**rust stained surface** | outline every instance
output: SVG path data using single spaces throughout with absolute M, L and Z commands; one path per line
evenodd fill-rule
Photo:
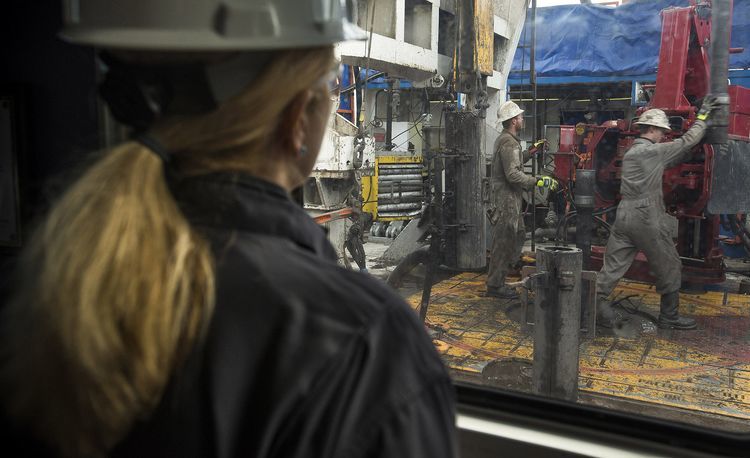
M 750 419 L 750 296 L 720 292 L 709 292 L 702 294 L 681 294 L 681 313 L 694 317 L 698 323 L 698 331 L 677 331 L 657 329 L 653 326 L 633 332 L 612 333 L 581 341 L 579 367 L 579 389 L 583 391 L 742 419 Z M 457 373 L 476 376 L 476 380 L 504 380 L 511 371 L 517 376 L 504 387 L 528 390 L 533 356 L 533 327 L 525 323 L 523 308 L 518 300 L 505 300 L 484 296 L 486 274 L 462 273 L 433 286 L 426 324 L 437 334 L 434 341 L 446 364 Z M 629 296 L 627 304 L 642 316 L 658 316 L 659 296 L 652 285 L 622 280 L 614 294 L 617 299 Z M 421 296 L 419 292 L 406 299 L 417 309 Z
M 477 67 L 481 74 L 490 76 L 493 74 L 494 52 L 494 12 L 492 0 L 474 0 L 475 11 L 474 20 L 476 35 L 476 45 Z

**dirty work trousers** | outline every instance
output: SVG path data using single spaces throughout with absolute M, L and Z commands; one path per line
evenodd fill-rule
M 668 294 L 679 290 L 681 283 L 681 262 L 670 233 L 662 196 L 637 200 L 624 200 L 619 204 L 616 219 L 607 244 L 603 267 L 597 279 L 597 293 L 601 295 L 609 295 L 620 279 L 625 275 L 638 251 L 642 250 L 647 257 L 650 270 L 656 281 L 656 291 L 661 294 Z
M 492 228 L 492 242 L 488 269 L 487 288 L 499 288 L 504 286 L 507 273 L 513 268 L 520 258 L 525 237 L 525 229 L 521 211 L 522 199 L 518 198 L 508 198 L 503 202 L 496 202 L 500 199 L 495 199 L 496 203 L 500 205 L 491 208 L 488 214 Z

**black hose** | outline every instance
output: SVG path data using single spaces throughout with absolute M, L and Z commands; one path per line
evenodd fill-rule
M 389 275 L 386 281 L 388 285 L 396 289 L 400 288 L 403 284 L 404 278 L 415 268 L 419 265 L 427 265 L 430 259 L 429 252 L 429 245 L 426 245 L 411 253 L 401 260 Z M 444 264 L 437 265 L 439 271 L 453 274 L 457 273 L 474 272 L 482 272 L 486 271 L 486 267 L 476 268 L 472 269 L 466 268 L 457 268 L 448 266 Z
M 429 260 L 430 256 L 429 250 L 430 246 L 426 245 L 409 254 L 400 261 L 388 277 L 387 284 L 395 289 L 399 288 L 402 286 L 404 278 L 416 267 L 421 264 L 426 265 Z
M 658 321 L 656 317 L 650 313 L 640 310 L 639 306 L 633 303 L 631 300 L 634 297 L 640 297 L 637 295 L 628 295 L 616 301 L 612 302 L 611 307 L 617 307 L 621 309 L 627 313 L 631 315 L 638 315 L 643 317 L 655 323 Z M 631 304 L 631 307 L 627 307 L 622 303 L 626 301 Z
M 565 234 L 567 237 L 567 232 L 560 232 L 563 227 L 566 229 L 570 219 L 574 219 L 577 215 L 577 211 L 572 211 L 567 213 L 559 220 L 555 230 L 556 237 L 558 240 L 561 236 L 561 234 Z M 617 209 L 617 204 L 594 212 L 593 211 L 592 215 L 596 221 L 608 230 L 611 230 L 611 225 L 602 219 L 597 217 L 602 215 L 613 211 Z

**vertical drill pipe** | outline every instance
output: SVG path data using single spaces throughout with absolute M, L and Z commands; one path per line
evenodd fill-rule
M 591 267 L 591 239 L 594 226 L 593 217 L 593 212 L 595 205 L 595 183 L 596 175 L 594 170 L 581 170 L 576 171 L 575 192 L 574 202 L 577 214 L 576 233 L 576 247 L 581 250 L 582 256 L 582 269 L 588 271 Z M 587 298 L 591 297 L 591 284 L 588 282 L 581 284 L 582 296 L 580 297 Z M 585 317 L 588 313 L 583 313 L 582 318 L 582 323 L 588 323 Z M 595 326 L 587 326 L 587 329 L 593 334 Z
M 394 84 L 393 79 L 389 77 L 387 80 L 388 87 L 387 92 L 386 122 L 385 149 L 390 152 L 393 148 L 392 139 L 392 135 L 393 101 L 393 90 Z
M 426 271 L 422 294 L 419 311 L 420 320 L 424 323 L 426 319 L 430 300 L 432 286 L 437 269 L 440 262 L 440 248 L 442 241 L 442 201 L 443 197 L 442 188 L 442 158 L 437 154 L 431 154 L 432 184 L 431 203 L 433 211 L 433 220 L 430 225 L 431 238 L 428 252 L 429 256 L 426 267 Z
M 442 179 L 443 169 L 443 158 L 439 153 L 439 145 L 433 145 L 433 137 L 427 128 L 424 135 L 426 152 L 424 156 L 425 163 L 430 179 L 425 194 L 428 199 L 427 201 L 432 210 L 431 214 L 433 219 L 430 223 L 430 245 L 428 249 L 429 254 L 426 266 L 426 271 L 422 294 L 419 311 L 419 315 L 422 322 L 426 320 L 434 277 L 441 259 L 440 255 L 443 233 L 443 215 L 442 211 L 443 195 Z
M 530 81 L 532 88 L 532 114 L 533 118 L 532 123 L 532 140 L 538 139 L 538 134 L 537 130 L 538 126 L 537 117 L 537 82 L 535 66 L 536 28 L 536 12 L 537 2 L 536 0 L 532 0 L 531 17 L 531 34 L 530 63 Z M 533 173 L 537 173 L 535 169 Z
M 708 144 L 717 145 L 727 144 L 728 139 L 727 127 L 728 123 L 728 91 L 727 86 L 729 53 L 731 25 L 731 0 L 712 0 L 711 25 L 710 62 L 711 66 L 710 77 L 710 94 L 723 103 L 720 109 L 712 113 L 711 120 L 712 127 L 708 130 L 707 137 Z
M 532 140 L 537 139 L 537 89 L 535 69 L 536 24 L 536 0 L 531 0 L 531 19 L 530 23 L 531 27 L 530 65 L 530 81 L 532 89 Z M 531 205 L 531 252 L 535 251 L 536 214 L 536 190 L 532 190 Z M 537 175 L 537 168 L 536 157 L 532 157 L 532 175 Z
M 476 30 L 474 22 L 475 14 L 475 0 L 466 0 L 464 1 L 455 2 L 457 15 L 458 24 L 457 28 L 458 32 L 457 49 L 457 63 L 456 67 L 458 71 L 457 75 L 456 84 L 457 92 L 467 94 L 467 99 L 463 109 L 471 109 L 474 105 L 476 101 L 477 90 L 476 83 L 476 51 Z
M 575 204 L 577 213 L 576 234 L 576 245 L 582 252 L 582 265 L 584 270 L 589 270 L 590 266 L 591 242 L 591 233 L 593 229 L 593 217 L 592 215 L 595 204 L 595 196 L 594 192 L 595 180 L 595 170 L 579 170 L 576 172 L 575 193 Z
M 535 294 L 533 373 L 532 378 L 533 390 L 537 394 L 573 401 L 577 401 L 578 381 L 578 371 L 581 294 L 581 251 L 575 248 L 555 247 L 540 247 L 537 253 L 537 274 L 534 286 Z

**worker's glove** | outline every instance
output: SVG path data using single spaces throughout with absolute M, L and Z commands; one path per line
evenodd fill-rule
M 698 112 L 696 118 L 705 122 L 706 122 L 712 113 L 712 111 L 719 109 L 722 104 L 718 104 L 714 96 L 706 96 L 703 100 L 701 107 Z
M 537 178 L 536 186 L 543 188 L 549 188 L 550 191 L 555 191 L 558 187 L 558 181 L 552 177 L 546 176 L 542 176 Z
M 545 147 L 547 143 L 547 139 L 540 139 L 532 144 L 531 148 L 528 149 L 529 154 L 533 155 L 537 153 L 537 152 Z

